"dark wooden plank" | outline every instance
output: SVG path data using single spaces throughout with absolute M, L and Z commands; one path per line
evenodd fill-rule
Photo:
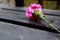
M 60 10 L 55 10 L 43 9 L 43 13 L 47 15 L 59 16 L 60 16 Z M 8 8 L 4 7 L 6 8 L 2 8 L 0 9 L 7 10 L 14 11 L 25 12 L 27 8 L 28 7 L 6 7 Z
M 22 25 L 26 26 L 23 24 L 22 23 L 25 23 L 26 25 L 36 25 L 32 27 L 35 28 L 34 27 L 38 29 L 42 29 L 41 28 L 47 31 L 49 31 L 49 30 L 54 31 L 50 29 L 48 30 L 48 28 L 44 26 L 48 26 L 44 24 L 46 23 L 42 22 L 42 25 L 40 22 L 32 21 L 26 18 L 25 13 L 23 12 L 19 12 L 6 10 L 0 10 L 0 18 L 7 19 L 7 20 L 11 20 L 17 22 L 16 24 Z M 60 21 L 59 22 L 60 18 L 60 17 L 54 16 L 50 16 L 46 15 L 47 19 L 50 20 L 55 21 L 51 23 L 58 28 L 59 30 L 60 28 L 60 23 L 59 25 Z M 21 24 L 18 23 L 19 21 Z M 1 19 L 0 20 L 3 21 Z M 29 26 L 31 27 L 33 26 Z M 40 26 L 40 27 L 39 28 L 39 26 Z M 46 28 L 47 29 L 45 29 L 45 28 Z
M 23 26 L 12 24 L 4 22 L 1 22 L 0 20 L 0 40 L 60 40 L 60 34 L 53 33 L 40 30 L 36 29 L 30 28 Z
M 42 30 L 50 32 L 56 33 L 60 34 L 55 30 L 53 30 L 45 26 L 41 26 L 41 24 L 39 25 L 32 24 L 21 22 L 16 21 L 12 20 L 4 19 L 0 18 L 0 22 L 1 21 L 13 24 L 25 26 L 31 28 Z M 60 30 L 59 28 L 58 30 Z M 48 31 L 48 29 L 49 29 L 49 30 Z

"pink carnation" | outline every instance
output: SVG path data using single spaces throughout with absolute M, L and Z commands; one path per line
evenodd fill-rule
M 35 16 L 33 15 L 34 11 L 35 10 L 39 10 L 42 14 L 42 6 L 39 4 L 32 4 L 27 8 L 26 13 L 26 17 L 30 19 L 35 20 Z

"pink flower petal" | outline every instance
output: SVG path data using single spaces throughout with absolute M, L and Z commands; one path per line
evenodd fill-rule
M 42 14 L 42 6 L 39 4 L 32 4 L 27 8 L 26 13 L 26 17 L 33 20 L 35 17 L 34 15 L 33 17 L 34 10 L 39 10 Z

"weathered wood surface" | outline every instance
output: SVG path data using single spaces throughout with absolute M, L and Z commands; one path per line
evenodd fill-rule
M 23 26 L 12 24 L 4 22 L 1 22 L 0 20 L 0 40 L 60 40 L 60 34 L 53 33 L 40 30 L 36 29 L 30 28 Z
M 30 26 L 30 27 L 39 29 L 46 30 L 48 31 L 48 29 L 50 30 L 49 31 L 51 30 L 52 32 L 52 30 L 48 28 L 47 27 L 48 27 L 43 21 L 42 24 L 40 22 L 32 21 L 26 18 L 25 14 L 26 8 L 22 7 L 19 8 L 17 7 L 14 8 L 7 8 L 6 10 L 6 8 L 2 10 L 0 10 L 0 18 L 4 18 L 2 19 L 4 20 L 7 22 L 14 23 L 20 25 L 26 26 Z M 44 9 L 43 12 L 47 15 L 45 15 L 47 18 L 47 20 L 52 21 L 54 22 L 50 22 L 55 26 L 56 26 L 56 28 L 60 29 L 60 16 L 59 12 L 60 14 L 60 11 L 56 10 L 57 11 L 53 10 L 48 10 Z M 19 10 L 19 11 L 18 12 L 18 10 Z M 50 13 L 51 13 L 51 14 L 50 15 Z M 56 14 L 57 13 L 57 16 Z M 6 19 L 7 20 L 5 20 L 5 19 Z M 2 21 L 2 20 L 1 19 L 1 21 Z M 33 27 L 33 25 L 34 25 L 34 26 Z M 58 15 L 59 14 L 59 16 Z

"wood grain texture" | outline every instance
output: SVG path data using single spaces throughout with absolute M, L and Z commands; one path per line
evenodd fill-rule
M 12 24 L 4 22 L 1 22 L 0 20 L 0 40 L 60 40 L 60 35 L 55 33 L 48 32 L 36 29 L 30 28 L 23 26 Z
M 32 21 L 26 18 L 25 13 L 26 12 L 21 12 L 24 10 L 26 11 L 26 8 L 22 8 L 21 6 L 21 8 L 17 8 L 15 9 L 20 10 L 21 9 L 22 11 L 15 11 L 11 10 L 13 11 L 7 10 L 1 10 L 0 18 L 6 19 L 10 20 L 17 21 L 16 25 L 17 24 L 20 24 L 18 22 L 20 22 L 21 24 L 21 22 L 27 25 L 30 24 L 28 25 L 33 25 L 42 26 L 43 23 L 43 26 L 49 27 L 46 25 L 45 24 L 43 21 L 41 25 L 39 22 Z M 60 28 L 60 20 L 59 22 L 60 18 L 59 16 L 46 15 L 45 15 L 47 18 L 48 19 L 46 20 L 53 21 L 52 24 L 58 28 L 59 30 Z M 54 15 L 55 12 L 59 14 L 59 12 L 55 11 L 50 11 L 52 10 L 48 11 L 45 10 L 45 13 L 46 11 L 49 15 L 51 13 L 52 14 L 53 13 Z M 39 27 L 34 27 L 37 28 L 39 29 Z M 44 27 L 40 27 L 40 29 L 42 28 Z M 13 9 L 15 10 L 14 7 Z M 22 25 L 23 25 L 23 24 L 22 23 Z M 24 26 L 25 26 L 25 25 L 24 24 Z M 45 30 L 45 29 L 44 28 L 44 30 Z M 49 28 L 49 30 L 50 30 L 50 29 Z

